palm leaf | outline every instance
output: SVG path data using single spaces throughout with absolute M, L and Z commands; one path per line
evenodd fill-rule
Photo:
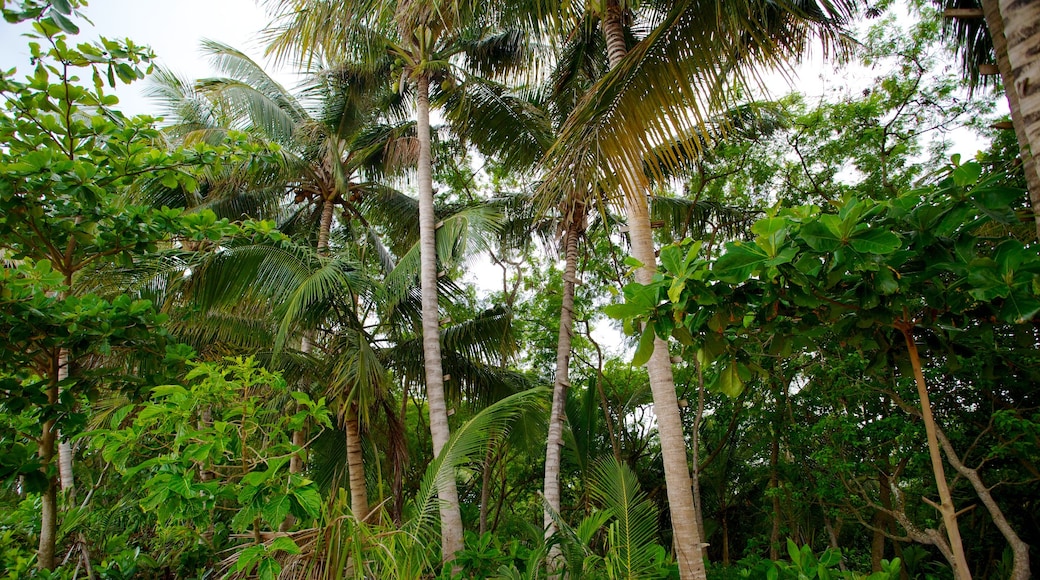
M 459 467 L 479 461 L 485 454 L 489 437 L 503 437 L 508 433 L 510 423 L 523 412 L 545 405 L 548 389 L 538 388 L 516 393 L 485 408 L 454 431 L 439 455 L 429 464 L 422 478 L 413 506 L 414 518 L 404 525 L 406 532 L 417 537 L 431 538 L 435 523 L 438 518 L 436 492 L 442 485 L 455 478 L 456 471 Z
M 612 570 L 611 577 L 631 579 L 651 578 L 658 575 L 660 560 L 663 550 L 655 542 L 657 535 L 657 509 L 640 488 L 637 478 L 628 466 L 611 457 L 603 460 L 595 467 L 592 482 L 592 493 L 603 505 L 613 518 L 609 526 L 608 539 L 608 553 L 605 559 Z

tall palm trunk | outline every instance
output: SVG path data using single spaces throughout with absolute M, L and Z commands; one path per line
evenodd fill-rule
M 1040 11 L 1040 0 L 999 0 L 999 10 L 1003 26 L 1004 37 L 1007 44 L 1007 53 L 1013 85 L 1019 101 L 1019 112 L 1022 119 L 1026 142 L 1034 157 L 1040 153 L 1040 59 L 1037 55 L 1040 51 Z M 1040 168 L 1034 162 L 1034 169 L 1040 172 Z
M 655 337 L 653 353 L 647 365 L 664 465 L 664 471 L 673 532 L 674 548 L 682 579 L 705 579 L 706 575 L 702 552 L 702 542 L 696 521 L 689 467 L 687 462 L 686 447 L 667 342 Z M 656 258 L 652 236 L 647 199 L 643 191 L 633 191 L 624 196 L 633 256 L 644 265 L 635 274 L 641 284 L 650 284 L 656 269 Z M 622 9 L 617 0 L 609 0 L 603 19 L 603 32 L 605 36 L 610 67 L 615 69 L 626 53 L 622 23 Z M 633 175 L 643 169 L 629 167 L 628 171 Z M 630 174 L 629 184 L 642 182 Z
M 1040 167 L 1038 167 L 1033 153 L 1039 150 L 1036 142 L 1030 142 L 1022 109 L 1022 102 L 1019 95 L 1015 72 L 1009 59 L 1008 44 L 1005 34 L 1004 22 L 998 0 L 983 0 L 982 4 L 985 21 L 991 37 L 998 67 L 1008 102 L 1013 125 L 1020 148 L 1020 156 L 1022 160 L 1038 238 L 1040 238 Z M 1032 83 L 1040 80 L 1034 75 Z M 1032 21 L 1036 23 L 1036 15 Z
M 550 418 L 548 429 L 543 491 L 545 503 L 543 525 L 546 540 L 558 529 L 550 513 L 561 511 L 560 469 L 563 442 L 562 435 L 569 378 L 569 363 L 572 349 L 574 302 L 577 262 L 577 245 L 581 226 L 580 217 L 572 211 L 565 228 L 565 264 L 561 305 L 554 387 Z M 555 561 L 561 553 L 559 547 L 554 545 L 549 556 L 550 563 Z
M 359 422 L 355 403 L 350 403 L 345 411 L 344 424 L 346 435 L 346 447 L 351 503 L 351 509 L 357 519 L 364 520 L 369 516 L 369 509 L 365 476 Z
M 416 79 L 417 91 L 417 127 L 419 150 L 417 173 L 418 188 L 420 244 L 420 278 L 422 318 L 422 337 L 430 428 L 434 454 L 439 455 L 448 441 L 450 434 L 445 396 L 441 355 L 437 282 L 437 260 L 435 240 L 436 229 L 432 185 L 432 147 L 430 129 L 429 75 L 423 74 Z M 442 540 L 442 561 L 450 561 L 463 547 L 463 528 L 455 478 L 449 478 L 438 486 Z

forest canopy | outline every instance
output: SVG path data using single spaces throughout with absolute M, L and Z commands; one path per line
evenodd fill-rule
M 201 45 L 217 76 L 191 80 L 159 65 L 146 39 L 89 38 L 80 31 L 92 10 L 84 0 L 6 0 L 5 21 L 28 27 L 29 66 L 0 76 L 0 578 L 53 578 L 767 578 L 1030 578 L 1040 541 L 1040 175 L 1029 151 L 1040 149 L 1037 103 L 1037 3 L 677 2 L 577 3 L 267 0 L 270 25 L 257 33 L 273 60 L 300 73 L 298 86 L 285 86 L 241 49 L 214 40 Z M 818 96 L 777 90 L 775 73 L 791 75 L 810 53 L 825 55 L 828 69 L 860 80 Z M 125 116 L 115 89 L 141 82 L 154 102 L 153 115 Z

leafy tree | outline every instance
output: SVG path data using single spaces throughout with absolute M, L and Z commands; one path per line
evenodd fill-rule
M 43 523 L 38 561 L 40 568 L 53 569 L 57 515 L 56 482 L 51 474 L 59 433 L 66 437 L 76 430 L 77 402 L 86 392 L 77 367 L 80 357 L 94 351 L 106 354 L 111 346 L 161 322 L 150 305 L 122 299 L 111 304 L 116 314 L 110 322 L 99 317 L 109 305 L 92 295 L 77 296 L 78 279 L 108 262 L 128 263 L 168 242 L 172 233 L 187 239 L 216 240 L 229 232 L 229 226 L 206 213 L 184 218 L 176 211 L 144 208 L 124 203 L 124 194 L 143 180 L 155 179 L 170 187 L 195 185 L 191 168 L 217 160 L 218 152 L 204 149 L 166 153 L 156 148 L 158 134 L 148 118 L 127 119 L 112 108 L 118 100 L 105 92 L 105 87 L 142 78 L 153 55 L 131 42 L 106 40 L 72 46 L 67 35 L 79 31 L 69 18 L 77 4 L 27 2 L 3 11 L 10 20 L 34 20 L 30 51 L 35 68 L 23 83 L 4 76 L 1 88 L 6 102 L 1 124 L 5 170 L 1 186 L 4 218 L 0 219 L 0 237 L 6 263 L 24 266 L 7 275 L 40 295 L 12 294 L 9 308 L 23 308 L 27 300 L 40 301 L 43 335 L 30 331 L 31 318 L 7 317 L 12 335 L 23 337 L 9 347 L 20 354 L 3 369 L 20 401 L 39 408 L 41 427 L 35 436 L 43 482 Z M 80 74 L 90 74 L 94 83 L 83 86 Z M 65 463 L 71 466 L 71 448 L 66 448 Z M 70 468 L 62 483 L 71 487 Z

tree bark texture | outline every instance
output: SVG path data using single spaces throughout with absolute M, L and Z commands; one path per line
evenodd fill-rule
M 322 210 L 317 248 L 318 253 L 324 256 L 328 255 L 329 243 L 331 232 L 331 228 L 334 215 L 335 201 L 333 196 L 323 198 Z
M 436 226 L 432 185 L 432 147 L 430 129 L 429 77 L 424 74 L 417 79 L 417 131 L 419 143 L 419 153 L 417 173 L 419 205 L 421 306 L 423 352 L 430 426 L 434 455 L 438 455 L 447 443 L 450 435 L 444 387 L 440 342 L 437 282 L 437 259 L 435 242 Z M 450 561 L 463 547 L 463 528 L 455 478 L 449 478 L 438 487 L 440 506 L 443 562 Z
M 358 520 L 365 520 L 369 514 L 369 509 L 360 430 L 357 410 L 355 404 L 349 403 L 344 418 L 344 428 L 346 435 L 346 448 L 351 504 L 351 509 Z
M 60 489 L 71 495 L 73 492 L 74 483 L 73 468 L 73 459 L 74 453 L 73 446 L 61 436 L 60 430 L 57 435 L 58 443 L 58 458 Z M 58 381 L 59 383 L 65 380 L 69 377 L 70 365 L 70 358 L 68 349 L 61 349 L 59 352 L 57 374 Z
M 561 306 L 553 396 L 548 430 L 543 490 L 545 505 L 543 516 L 543 527 L 546 540 L 558 530 L 550 512 L 561 513 L 560 469 L 563 440 L 562 435 L 564 423 L 566 419 L 565 410 L 567 391 L 569 387 L 569 363 L 571 354 L 573 331 L 573 317 L 576 271 L 577 267 L 577 245 L 581 224 L 573 222 L 566 224 L 565 245 L 565 265 L 563 277 L 563 291 Z M 560 548 L 554 545 L 549 555 L 552 563 L 560 554 Z
M 48 486 L 41 499 L 41 528 L 37 556 L 37 567 L 41 570 L 54 570 L 56 566 L 55 549 L 57 530 L 57 514 L 58 510 L 57 497 L 58 482 L 54 476 L 50 475 L 50 467 L 55 455 L 57 430 L 54 419 L 49 419 L 43 423 L 38 453 L 41 461 L 41 471 L 47 475 Z M 58 379 L 61 355 L 56 352 L 51 358 L 51 383 L 47 392 L 48 402 L 51 406 L 57 404 L 59 393 Z
M 967 563 L 956 517 L 956 511 L 945 475 L 936 432 L 936 425 L 931 410 L 929 397 L 917 348 L 912 335 L 912 328 L 909 323 L 904 323 L 900 328 L 904 336 L 913 370 L 921 404 L 921 415 L 925 426 L 928 446 L 934 475 L 940 499 L 938 507 L 944 523 L 951 553 L 954 576 L 957 580 L 970 580 L 971 573 Z
M 1020 151 L 1038 238 L 1040 238 L 1040 171 L 1031 151 L 1037 150 L 1035 142 L 1031 148 L 1027 132 L 1021 103 L 1015 81 L 1014 70 L 1009 59 L 1007 43 L 999 0 L 983 0 L 982 5 L 986 24 L 991 37 L 998 67 L 1008 102 L 1013 125 L 1020 147 Z
M 667 342 L 655 336 L 653 353 L 647 365 L 662 454 L 676 560 L 679 566 L 680 577 L 686 579 L 706 579 L 706 573 L 702 551 L 702 542 L 697 525 L 685 442 Z M 630 191 L 625 197 L 625 207 L 632 247 L 632 255 L 644 265 L 636 273 L 636 280 L 643 284 L 649 284 L 656 270 L 656 260 L 649 215 L 648 200 L 644 191 Z M 603 32 L 605 37 L 610 67 L 615 69 L 626 53 L 622 23 L 623 8 L 616 0 L 608 0 L 603 18 Z M 627 167 L 629 184 L 642 183 L 646 180 L 638 178 L 642 168 Z

